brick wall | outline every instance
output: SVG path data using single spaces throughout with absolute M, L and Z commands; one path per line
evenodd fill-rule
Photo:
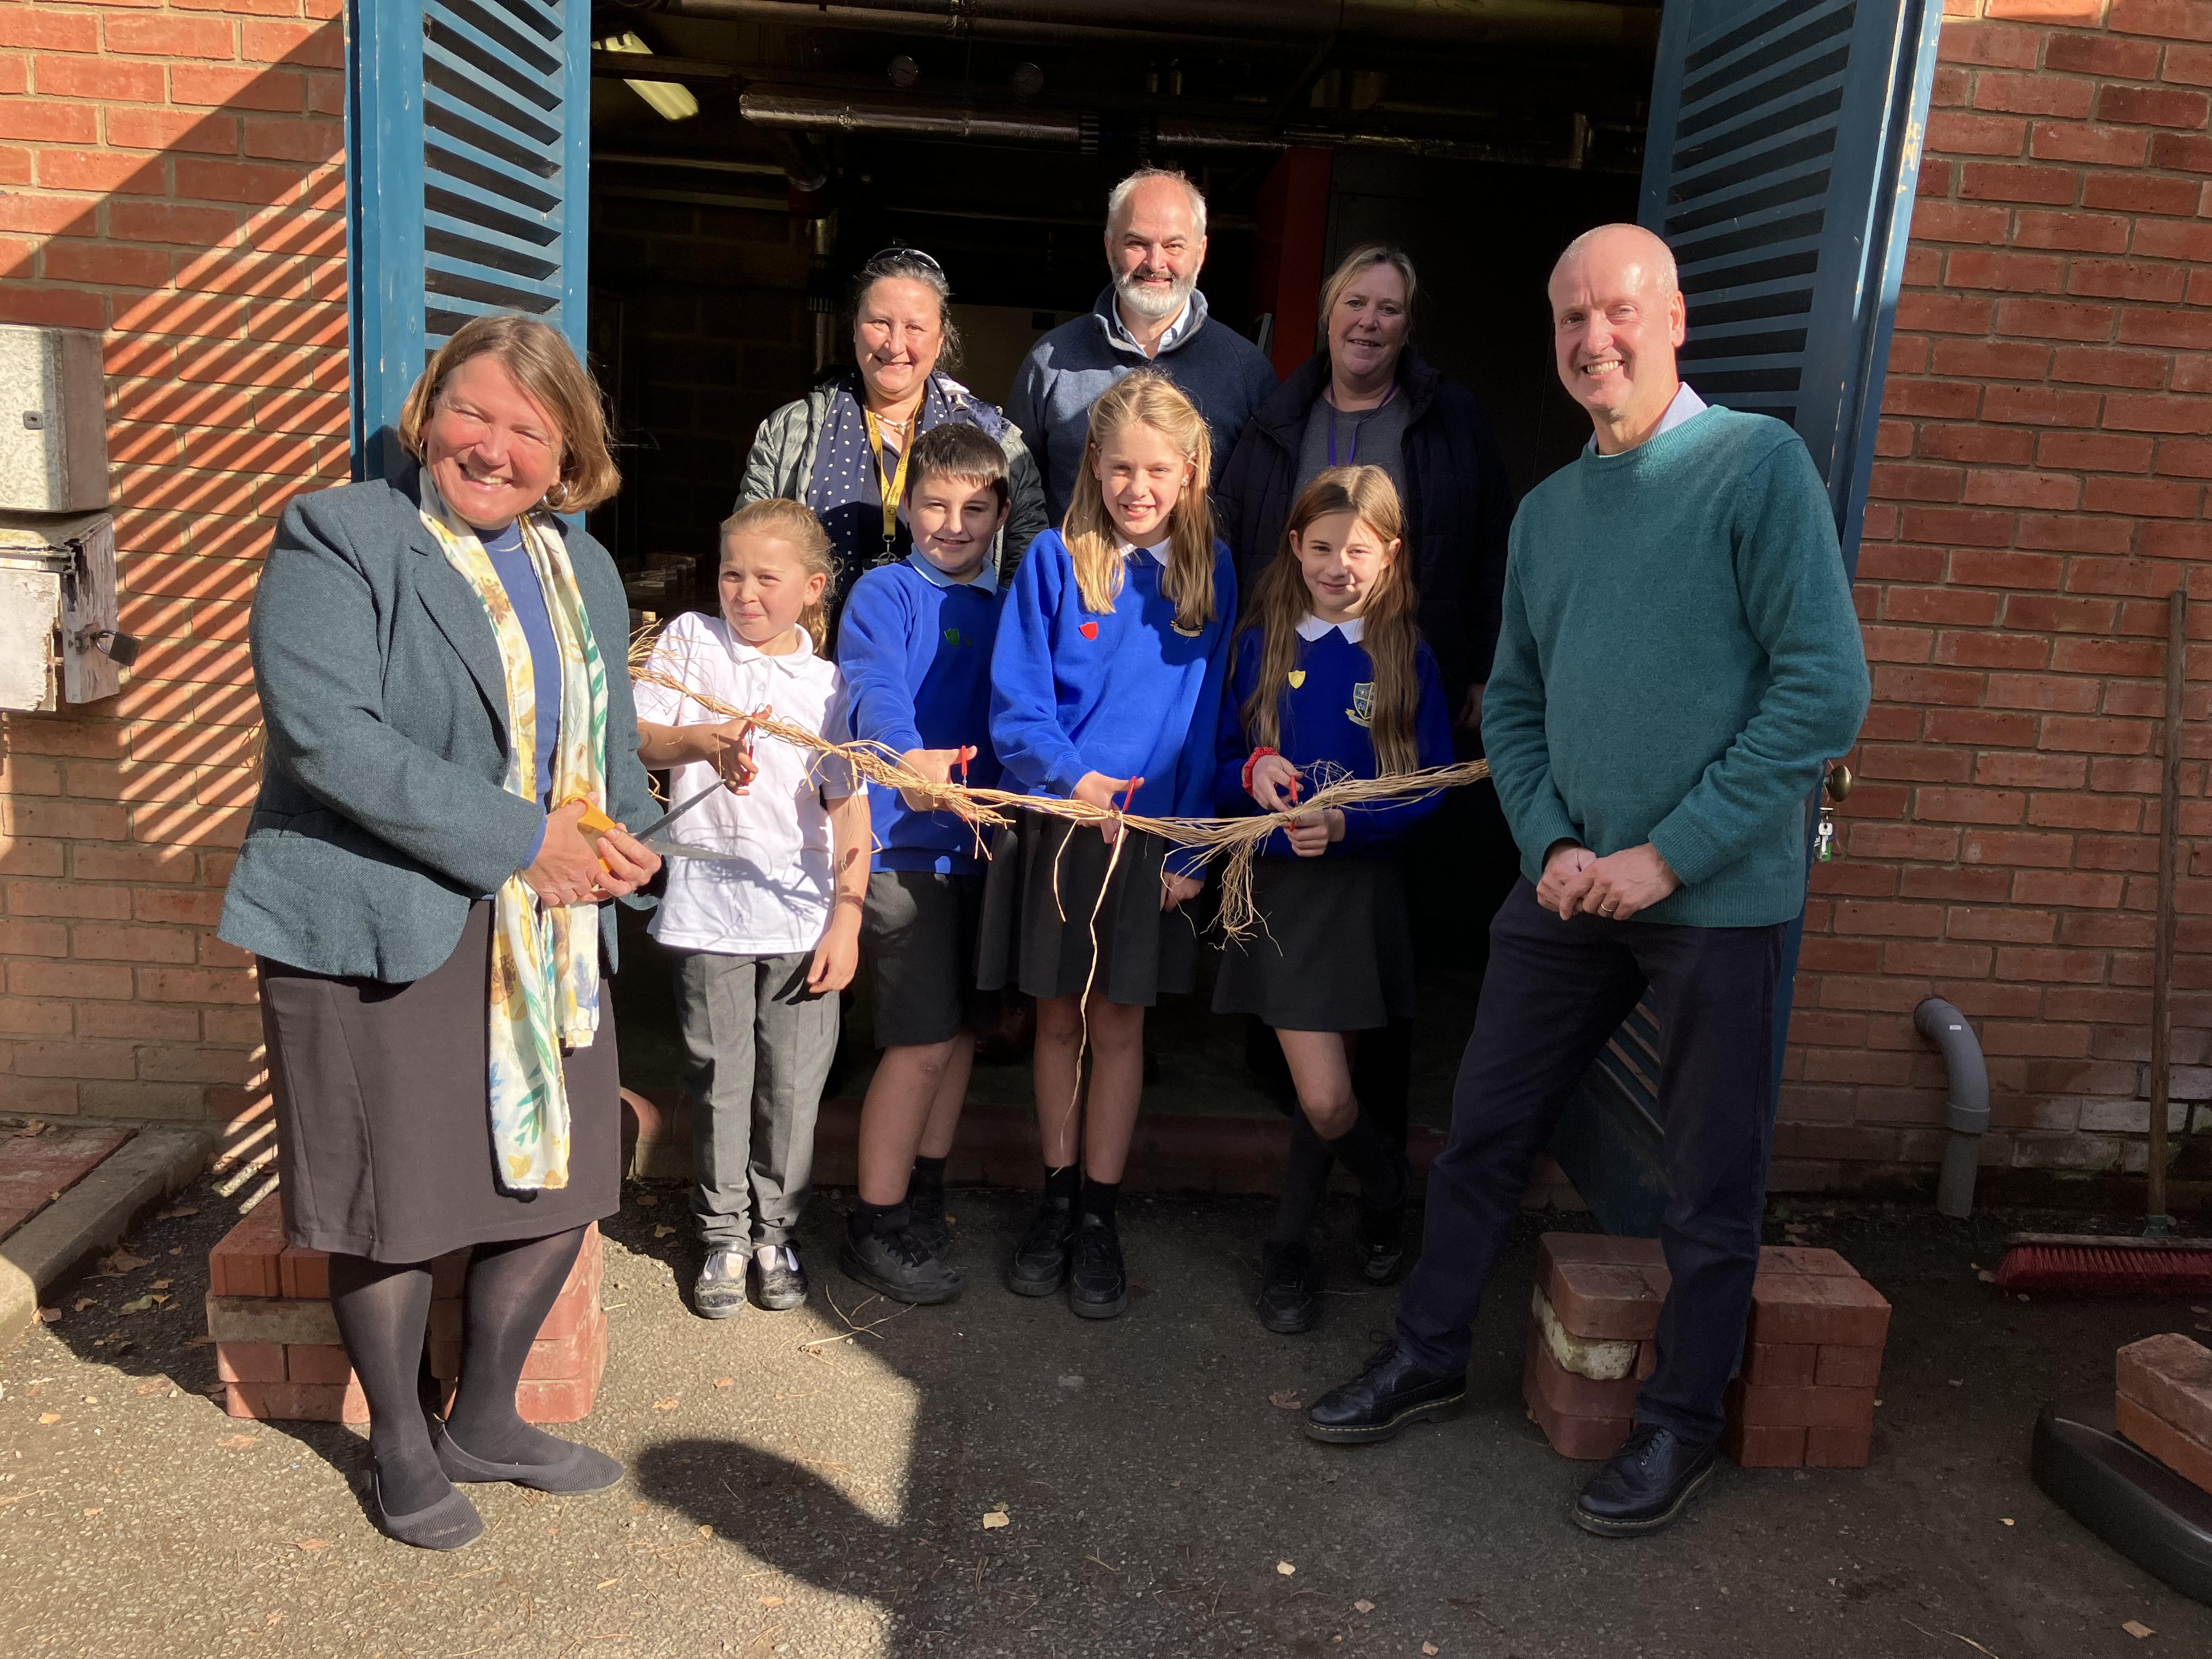
M 212 933 L 253 790 L 257 713 L 246 659 L 246 602 L 276 514 L 291 494 L 344 475 L 347 402 L 342 155 L 343 40 L 339 0 L 0 0 L 0 319 L 104 331 L 125 627 L 147 641 L 121 696 L 69 713 L 0 715 L 0 1096 L 13 1111 L 228 1121 L 246 1114 L 261 1092 L 261 1047 L 249 964 Z
M 1930 1160 L 1940 1152 L 1942 1070 L 1910 1023 L 1921 997 L 1947 996 L 1974 1020 L 1990 1059 L 1995 1115 L 1984 1162 L 2018 1168 L 2142 1168 L 2166 593 L 2185 580 L 2197 602 L 2191 637 L 2212 641 L 2212 545 L 2203 516 L 2212 434 L 2212 3 L 2185 0 L 1950 0 L 1858 575 L 1875 699 L 1856 760 L 1863 781 L 1843 814 L 1844 858 L 1815 874 L 1778 1147 L 1778 1186 L 1820 1186 Z M 2212 810 L 2205 787 L 2212 734 L 2194 725 L 2185 768 L 2175 1030 L 2178 1098 L 2212 1097 Z M 2212 645 L 2192 649 L 2187 712 L 2201 724 L 2212 698 Z

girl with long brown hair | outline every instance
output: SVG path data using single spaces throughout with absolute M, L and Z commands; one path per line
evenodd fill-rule
M 1360 1181 L 1363 1275 L 1380 1284 L 1392 1276 L 1407 1190 L 1407 1163 L 1354 1097 L 1351 1064 L 1357 1034 L 1412 1016 L 1414 997 L 1413 951 L 1405 895 L 1391 850 L 1441 798 L 1300 814 L 1298 798 L 1336 777 L 1383 777 L 1451 762 L 1451 715 L 1434 658 L 1419 635 L 1398 492 L 1379 466 L 1323 471 L 1295 501 L 1277 556 L 1258 580 L 1236 647 L 1219 719 L 1218 810 L 1288 814 L 1254 865 L 1254 896 L 1265 930 L 1228 946 L 1216 983 L 1214 1012 L 1254 1014 L 1276 1030 L 1298 1096 L 1280 1207 L 1264 1250 L 1260 1316 L 1268 1328 L 1290 1334 L 1310 1328 L 1317 1316 L 1321 1275 L 1304 1238 L 1334 1158 L 1341 1158 Z
M 1213 538 L 1206 493 L 1212 453 L 1203 416 L 1158 372 L 1140 370 L 1115 383 L 1092 406 L 1084 463 L 1062 529 L 1040 534 L 1024 557 L 1006 602 L 994 651 L 990 735 L 1011 787 L 1155 816 L 1209 815 L 1212 806 L 1215 735 L 1236 594 L 1230 551 Z M 1117 823 L 1095 835 L 1056 818 L 1026 816 L 1003 835 L 987 880 L 979 978 L 986 990 L 1012 985 L 1038 999 L 1034 1081 L 1046 1171 L 1043 1205 L 1012 1261 L 1007 1283 L 1018 1293 L 1044 1297 L 1068 1283 L 1074 1312 L 1108 1318 L 1124 1310 L 1127 1290 L 1114 1208 L 1142 1092 L 1144 1012 L 1161 992 L 1188 993 L 1195 980 L 1195 933 L 1178 910 L 1201 890 L 1198 860 L 1146 833 L 1113 848 Z M 1078 1095 L 1085 1033 L 1092 1065 L 1087 1090 Z

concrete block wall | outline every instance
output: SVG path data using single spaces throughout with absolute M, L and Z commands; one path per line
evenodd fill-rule
M 120 696 L 70 711 L 0 715 L 0 1103 L 34 1114 L 226 1121 L 249 1115 L 264 1092 L 259 1026 L 250 964 L 215 939 L 213 927 L 255 787 L 258 714 L 244 643 L 248 604 L 276 515 L 291 495 L 345 476 L 347 408 L 341 0 L 0 0 L 0 320 L 84 328 L 104 337 L 124 626 L 146 643 Z

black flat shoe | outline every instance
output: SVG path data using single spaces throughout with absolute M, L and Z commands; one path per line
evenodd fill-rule
M 1262 1279 L 1255 1304 L 1261 1322 L 1269 1331 L 1285 1334 L 1303 1334 L 1311 1329 L 1319 1318 L 1322 1276 L 1311 1252 L 1303 1240 L 1285 1245 L 1263 1245 Z
M 447 1478 L 457 1483 L 507 1482 L 553 1494 L 580 1494 L 604 1490 L 619 1483 L 624 1474 L 623 1464 L 586 1446 L 568 1443 L 566 1455 L 553 1462 L 525 1464 L 496 1462 L 475 1457 L 456 1445 L 441 1425 L 434 1437 L 434 1448 Z
M 959 1273 L 925 1245 L 918 1228 L 910 1225 L 847 1237 L 840 1249 L 839 1267 L 847 1276 L 878 1294 L 908 1304 L 929 1305 L 951 1302 L 961 1294 L 962 1282 Z
M 1033 1297 L 1052 1296 L 1066 1282 L 1074 1221 L 1072 1200 L 1044 1199 L 1036 1215 L 1015 1250 L 1006 1274 L 1006 1287 L 1017 1294 Z
M 1070 1249 L 1069 1285 L 1071 1309 L 1080 1317 L 1100 1320 L 1118 1316 L 1126 1310 L 1128 1297 L 1125 1267 L 1116 1229 L 1112 1222 L 1088 1213 L 1081 1218 Z
M 1438 1373 L 1424 1369 L 1401 1352 L 1395 1340 L 1376 1352 L 1358 1377 L 1322 1395 L 1308 1410 L 1304 1431 L 1310 1437 L 1333 1444 L 1376 1443 L 1393 1438 L 1406 1425 L 1421 1420 L 1443 1421 L 1455 1416 L 1464 1408 L 1466 1373 Z
M 941 1187 L 931 1190 L 910 1191 L 908 1200 L 908 1230 L 922 1246 L 941 1261 L 948 1256 L 952 1242 L 951 1230 L 946 1217 L 945 1194 Z
M 808 1279 L 794 1246 L 788 1243 L 777 1247 L 773 1256 L 764 1262 L 756 1252 L 751 1265 L 756 1295 L 762 1309 L 775 1311 L 790 1310 L 805 1304 L 808 1291 Z
M 370 1467 L 372 1516 L 380 1531 L 398 1541 L 431 1551 L 458 1551 L 477 1540 L 485 1530 L 482 1518 L 469 1498 L 457 1490 L 451 1490 L 437 1503 L 397 1516 L 387 1511 L 381 1495 L 380 1474 L 373 1462 Z
M 693 1286 L 693 1305 L 699 1316 L 711 1321 L 735 1317 L 746 1306 L 745 1281 L 750 1254 L 743 1245 L 719 1245 L 710 1248 Z
M 1359 1271 L 1362 1279 L 1370 1285 L 1385 1287 L 1396 1282 L 1403 1274 L 1405 1266 L 1404 1224 L 1407 1207 L 1402 1204 L 1392 1209 L 1380 1212 L 1360 1211 L 1358 1225 Z
M 1690 1445 L 1668 1428 L 1638 1424 L 1621 1449 L 1584 1487 L 1571 1513 L 1575 1523 L 1587 1532 L 1607 1537 L 1633 1536 L 1662 1530 L 1675 1520 L 1717 1468 L 1717 1448 L 1712 1444 Z

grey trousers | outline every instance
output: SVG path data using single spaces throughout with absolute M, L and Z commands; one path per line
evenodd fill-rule
M 691 1103 L 695 1181 L 692 1206 L 701 1237 L 709 1247 L 786 1244 L 798 1224 L 809 1196 L 818 1103 L 839 1038 L 840 998 L 806 991 L 811 952 L 757 957 L 685 951 L 675 954 L 675 979 L 686 1059 L 685 1085 Z

